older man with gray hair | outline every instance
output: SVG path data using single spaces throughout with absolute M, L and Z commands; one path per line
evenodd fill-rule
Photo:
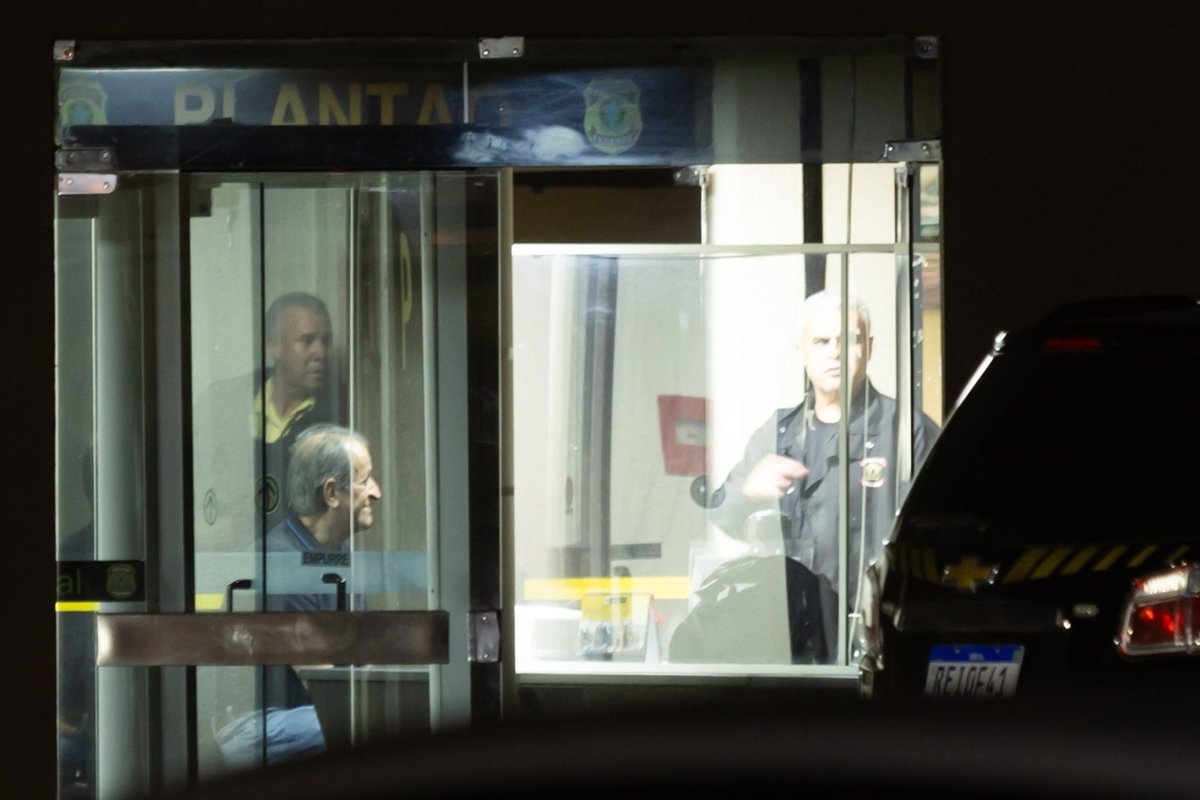
M 267 534 L 265 550 L 270 551 L 335 552 L 343 549 L 353 533 L 369 528 L 374 522 L 372 503 L 381 499 L 380 487 L 373 474 L 373 465 L 365 438 L 350 429 L 322 423 L 307 429 L 299 435 L 290 450 L 287 477 L 287 498 L 289 511 L 284 520 Z
M 781 515 L 784 551 L 837 588 L 839 575 L 839 432 L 842 414 L 841 297 L 837 291 L 821 290 L 809 296 L 802 305 L 797 346 L 806 374 L 806 392 L 798 405 L 774 412 L 748 440 L 743 457 L 712 497 L 710 520 L 731 536 L 744 537 L 750 518 L 770 519 L 773 511 Z M 846 317 L 847 348 L 849 490 L 847 585 L 851 608 L 856 601 L 859 577 L 865 564 L 875 557 L 890 529 L 900 492 L 897 471 L 898 417 L 896 400 L 880 393 L 866 375 L 873 344 L 869 310 L 861 301 L 851 296 Z M 912 433 L 913 465 L 919 465 L 936 435 L 937 425 L 924 414 L 915 415 Z
M 304 430 L 296 438 L 288 453 L 287 484 L 288 511 L 284 519 L 267 533 L 263 549 L 269 553 L 264 600 L 267 611 L 314 612 L 339 610 L 338 591 L 309 591 L 307 587 L 324 588 L 324 578 L 339 576 L 329 568 L 349 564 L 348 546 L 354 534 L 373 525 L 373 503 L 382 498 L 365 437 L 350 429 L 330 424 L 318 424 Z M 234 766 L 252 765 L 265 741 L 268 764 L 323 753 L 327 745 L 310 693 L 294 667 L 282 665 L 264 669 L 262 691 L 263 707 L 216 728 L 216 738 L 227 761 Z M 286 590 L 297 583 L 305 585 L 305 591 Z

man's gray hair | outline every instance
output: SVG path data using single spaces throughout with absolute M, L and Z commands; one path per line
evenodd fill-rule
M 329 424 L 320 424 L 304 430 L 290 447 L 287 475 L 287 500 L 289 508 L 298 515 L 317 515 L 327 510 L 321 488 L 331 477 L 339 489 L 348 490 L 353 479 L 352 445 L 356 443 L 366 447 L 366 438 L 351 429 Z
M 320 298 L 305 292 L 296 291 L 284 294 L 273 301 L 266 311 L 263 328 L 264 336 L 267 340 L 275 339 L 279 335 L 283 312 L 288 308 L 296 307 L 303 308 L 323 316 L 326 320 L 330 319 L 328 310 L 324 302 Z
M 810 312 L 817 309 L 841 310 L 841 295 L 839 289 L 822 289 L 808 296 L 802 304 L 798 317 L 797 336 L 802 335 L 803 321 Z M 848 300 L 848 307 L 856 312 L 864 334 L 869 338 L 871 329 L 870 312 L 865 303 L 854 294 L 850 294 Z

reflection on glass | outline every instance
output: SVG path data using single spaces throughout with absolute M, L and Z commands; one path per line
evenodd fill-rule
M 146 276 L 154 267 L 142 225 L 145 203 L 158 185 L 168 194 L 179 189 L 172 176 L 127 181 L 101 203 L 91 204 L 78 197 L 59 197 L 56 226 L 56 312 L 58 489 L 57 494 L 58 560 L 73 563 L 60 575 L 58 612 L 60 792 L 70 798 L 142 791 L 147 775 L 137 768 L 115 769 L 113 762 L 143 763 L 146 747 L 132 720 L 146 711 L 146 669 L 96 670 L 94 612 L 143 611 L 145 594 L 137 578 L 145 562 L 147 527 L 154 513 L 147 506 L 152 465 L 144 439 L 149 421 L 145 401 L 151 365 L 147 363 Z
M 95 559 L 94 470 L 94 435 L 91 405 L 93 384 L 91 356 L 93 340 L 90 249 L 91 221 L 69 218 L 68 208 L 61 208 L 57 231 L 56 295 L 59 323 L 56 339 L 56 357 L 61 376 L 57 402 L 57 430 L 59 473 L 57 496 L 58 541 L 56 558 L 60 561 L 89 561 Z M 59 797 L 86 798 L 95 796 L 95 743 L 96 721 L 94 612 L 82 606 L 59 606 L 57 617 Z
M 829 255 L 824 269 L 814 275 L 803 248 L 613 247 L 517 247 L 513 265 L 517 671 L 572 669 L 570 662 L 634 664 L 664 672 L 719 663 L 735 669 L 847 664 L 838 648 L 839 628 L 852 612 L 861 571 L 879 551 L 908 477 L 900 462 L 906 447 L 917 465 L 936 435 L 937 425 L 918 410 L 908 443 L 901 445 L 899 325 L 909 298 L 898 295 L 897 257 L 891 245 L 849 254 L 850 306 L 841 308 L 841 255 Z M 646 634 L 654 646 L 627 648 L 623 640 L 641 616 L 621 616 L 639 594 L 647 598 Z M 840 467 L 840 430 L 846 416 L 849 462 Z M 838 519 L 843 485 L 848 496 L 848 520 Z M 843 399 L 842 339 L 848 355 Z
M 747 521 L 777 510 L 785 554 L 813 574 L 820 587 L 818 599 L 828 606 L 841 590 L 840 573 L 845 558 L 845 595 L 856 609 L 859 578 L 868 563 L 878 555 L 900 498 L 899 447 L 902 432 L 896 398 L 880 391 L 867 374 L 875 343 L 870 308 L 853 294 L 843 314 L 841 292 L 826 289 L 810 293 L 800 305 L 796 347 L 804 371 L 805 389 L 799 404 L 776 410 L 750 435 L 743 455 L 715 496 L 710 520 L 731 535 L 738 535 Z M 931 420 L 921 415 L 911 437 L 916 461 L 921 461 L 937 432 Z M 848 482 L 848 517 L 843 540 L 839 521 L 843 479 Z M 841 428 L 848 429 L 848 477 L 841 465 Z M 789 603 L 800 601 L 790 595 L 798 582 L 788 580 Z M 850 397 L 841 396 L 846 387 Z
M 95 612 L 81 608 L 65 607 L 57 616 L 58 689 L 59 783 L 60 798 L 84 798 L 94 796 L 95 780 L 95 715 L 96 707 L 95 662 Z M 92 484 L 92 451 L 86 446 L 79 463 L 86 502 L 79 510 L 87 515 L 79 526 L 58 537 L 58 561 L 91 561 L 94 557 L 94 522 L 91 514 Z
M 416 174 L 255 178 L 255 176 L 197 177 L 191 229 L 192 409 L 197 611 L 344 611 L 428 608 L 425 500 L 425 348 L 420 249 L 409 244 L 422 241 L 422 178 Z M 399 728 L 428 728 L 428 679 L 423 669 L 292 665 L 260 668 L 199 668 L 197 680 L 212 690 L 196 694 L 202 776 L 309 756 Z M 398 711 L 397 680 L 413 684 L 420 697 L 406 690 L 403 701 L 416 710 Z M 389 483 L 385 475 L 405 475 L 408 480 Z
M 918 218 L 919 222 L 918 239 L 922 241 L 939 241 L 941 232 L 940 222 L 941 216 L 940 189 L 940 166 L 936 164 L 921 164 L 918 168 L 919 196 Z

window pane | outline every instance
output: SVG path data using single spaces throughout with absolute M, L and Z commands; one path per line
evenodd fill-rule
M 938 431 L 915 391 L 923 370 L 939 371 L 940 338 L 920 335 L 930 320 L 908 287 L 925 283 L 931 269 L 898 239 L 895 165 L 827 165 L 824 178 L 827 213 L 821 239 L 851 243 L 803 244 L 802 169 L 723 167 L 707 170 L 709 235 L 735 244 L 660 246 L 521 245 L 513 249 L 514 455 L 518 672 L 797 672 L 853 668 L 843 654 L 856 603 L 858 576 L 879 550 L 909 481 Z M 849 336 L 848 387 L 853 400 L 842 400 L 840 341 Z M 840 286 L 846 279 L 853 306 L 843 313 Z M 846 467 L 839 445 L 843 415 L 847 421 Z M 768 492 L 759 484 L 768 474 L 776 486 Z
M 1191 353 L 1149 354 L 1131 348 L 1123 352 L 1032 357 L 1018 354 L 996 358 L 952 418 L 961 436 L 948 438 L 921 484 L 921 507 L 945 509 L 947 513 L 976 514 L 991 521 L 988 535 L 1003 535 L 1003 530 L 1017 526 L 1032 542 L 1121 541 L 1153 527 L 1174 528 L 1185 518 L 1192 478 L 1185 455 L 1200 446 L 1200 431 L 1194 423 L 1194 395 L 1189 381 L 1158 381 L 1154 395 L 1155 413 L 1179 422 L 1171 443 L 1182 456 L 1178 464 L 1162 459 L 1162 442 L 1135 432 L 1118 438 L 1105 433 L 1126 417 L 1130 376 L 1192 375 L 1200 365 Z M 1148 498 L 1137 510 L 1106 501 L 1113 492 Z M 1037 397 L 1037 403 L 1004 401 L 1017 398 Z
M 352 611 L 429 609 L 427 487 L 427 318 L 422 266 L 423 199 L 431 184 L 421 175 L 365 174 L 350 176 L 238 176 L 198 178 L 193 193 L 191 290 L 196 598 L 197 611 Z M 202 775 L 307 756 L 399 730 L 429 729 L 428 669 L 380 665 L 364 668 L 299 664 L 267 668 L 200 667 L 197 716 Z

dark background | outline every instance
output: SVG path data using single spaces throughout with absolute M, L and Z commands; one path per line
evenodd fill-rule
M 1196 44 L 1200 11 L 1191 3 L 1057 4 L 1042 0 L 960 3 L 917 0 L 905 3 L 742 0 L 720 4 L 653 0 L 580 3 L 355 2 L 319 3 L 176 2 L 168 4 L 131 0 L 120 4 L 67 2 L 10 8 L 5 28 L 3 202 L 6 301 L 4 362 L 7 427 L 3 471 L 8 506 L 18 511 L 7 532 L 10 557 L 4 577 L 5 618 L 4 783 L 30 797 L 52 797 L 54 781 L 53 538 L 54 533 L 53 168 L 54 93 L 51 52 L 55 39 L 115 39 L 585 35 L 935 35 L 940 38 L 943 84 L 945 391 L 949 403 L 965 383 L 997 331 L 1032 321 L 1060 302 L 1120 293 L 1182 292 L 1200 297 L 1196 229 L 1200 191 L 1200 65 Z M 1153 413 L 1154 376 L 1144 375 L 1145 385 L 1128 387 L 1141 413 Z

